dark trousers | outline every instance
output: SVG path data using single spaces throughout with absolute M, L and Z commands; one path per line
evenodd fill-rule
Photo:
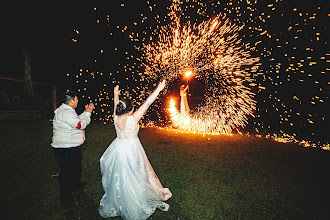
M 81 146 L 77 146 L 79 147 L 65 148 L 54 148 L 55 157 L 60 167 L 59 181 L 60 189 L 60 198 L 61 202 L 73 201 L 72 200 L 72 193 L 75 188 L 76 187 L 80 184 L 81 178 Z

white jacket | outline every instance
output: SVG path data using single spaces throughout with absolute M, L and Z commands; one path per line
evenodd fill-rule
M 90 123 L 91 119 L 90 120 L 91 113 L 85 111 L 81 114 L 79 116 L 73 108 L 65 104 L 60 105 L 55 111 L 55 115 L 53 121 L 53 133 L 52 144 L 51 144 L 53 148 L 65 148 L 76 147 L 84 143 L 85 139 L 85 132 L 84 130 L 89 123 Z

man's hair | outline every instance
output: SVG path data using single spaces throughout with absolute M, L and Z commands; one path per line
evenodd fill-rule
M 76 96 L 76 95 L 75 93 L 71 91 L 68 91 L 64 93 L 63 98 L 63 103 L 65 104 L 67 104 L 71 101 L 69 100 L 74 100 Z

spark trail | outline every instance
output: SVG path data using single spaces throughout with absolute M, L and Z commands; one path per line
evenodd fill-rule
M 196 78 L 204 80 L 207 85 L 204 97 L 204 105 L 200 105 L 189 117 L 183 118 L 172 104 L 169 112 L 174 126 L 181 130 L 197 133 L 224 133 L 228 134 L 239 127 L 244 127 L 247 122 L 247 116 L 253 116 L 256 104 L 251 87 L 255 85 L 253 75 L 258 70 L 259 58 L 250 54 L 255 49 L 248 44 L 244 44 L 240 38 L 238 33 L 244 28 L 244 24 L 239 26 L 230 22 L 226 16 L 220 14 L 213 19 L 209 19 L 198 24 L 193 24 L 189 22 L 182 24 L 180 19 L 181 9 L 175 1 L 170 8 L 171 23 L 165 26 L 161 27 L 156 41 L 146 45 L 142 48 L 145 70 L 144 74 L 148 77 L 155 79 L 165 78 L 169 83 L 179 79 L 187 70 L 192 70 Z

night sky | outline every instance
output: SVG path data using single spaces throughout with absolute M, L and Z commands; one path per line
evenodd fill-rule
M 88 8 L 86 4 L 79 1 L 33 1 L 29 2 L 23 1 L 2 1 L 1 14 L 1 26 L 6 30 L 2 36 L 1 46 L 6 54 L 6 60 L 2 60 L 2 71 L 1 75 L 17 78 L 23 78 L 23 73 L 24 69 L 22 51 L 24 47 L 28 48 L 32 56 L 32 80 L 42 82 L 57 82 L 69 67 L 72 60 L 72 45 L 70 40 L 70 36 L 73 26 L 77 20 L 87 18 L 87 16 L 82 16 L 83 12 Z
M 1 43 L 2 52 L 5 56 L 1 60 L 1 76 L 23 79 L 24 75 L 23 48 L 28 48 L 32 58 L 32 81 L 55 83 L 60 91 L 68 89 L 79 91 L 82 102 L 99 101 L 97 109 L 100 118 L 105 119 L 110 116 L 111 104 L 100 108 L 100 104 L 111 102 L 113 85 L 117 83 L 128 90 L 139 85 L 138 78 L 132 78 L 132 67 L 138 67 L 136 58 L 142 55 L 133 46 L 141 46 L 157 27 L 166 25 L 169 21 L 166 17 L 171 1 L 143 1 L 139 0 L 121 1 L 35 1 L 14 1 L 4 0 L 1 4 L 1 12 L 0 23 L 2 28 Z M 217 5 L 218 1 L 203 1 L 207 7 L 205 16 L 197 16 L 192 8 L 186 8 L 183 21 L 199 22 L 204 19 L 211 18 L 219 13 L 226 13 L 228 18 L 237 23 L 244 22 L 247 28 L 241 37 L 247 42 L 256 45 L 255 55 L 260 57 L 260 74 L 254 78 L 259 86 L 254 89 L 257 108 L 254 114 L 255 118 L 249 119 L 247 130 L 263 134 L 276 133 L 296 134 L 302 138 L 324 143 L 329 140 L 328 124 L 329 100 L 329 80 L 330 62 L 329 31 L 330 17 L 329 2 L 325 0 L 312 1 L 284 0 L 261 1 L 254 5 L 253 10 L 248 12 L 248 1 L 232 1 L 226 0 Z M 141 41 L 131 41 L 132 32 L 141 34 L 133 37 Z M 183 5 L 198 5 L 194 1 Z M 250 31 L 249 27 L 261 29 Z M 136 90 L 137 94 L 143 90 Z M 133 98 L 139 96 L 132 94 Z
M 95 2 L 86 0 L 82 1 L 75 0 L 71 1 L 42 1 L 35 0 L 28 2 L 21 0 L 15 1 L 3 0 L 1 8 L 1 26 L 4 31 L 2 35 L 1 47 L 4 54 L 6 54 L 6 58 L 1 60 L 2 71 L 0 76 L 5 76 L 17 78 L 23 78 L 24 65 L 23 65 L 22 48 L 27 47 L 30 51 L 32 55 L 32 80 L 42 82 L 51 82 L 60 83 L 63 78 L 67 73 L 71 72 L 94 59 L 96 48 L 109 48 L 120 47 L 129 43 L 126 35 L 115 35 L 111 36 L 111 40 L 103 38 L 110 32 L 117 31 L 112 29 L 118 25 L 122 26 L 126 25 L 139 18 L 140 13 L 147 12 L 147 5 L 145 1 L 97 1 Z M 106 18 L 105 16 L 111 14 L 111 25 L 100 27 L 95 25 L 98 18 L 103 22 Z M 112 65 L 117 65 L 122 61 L 118 54 L 111 54 L 109 61 Z M 80 30 L 81 36 L 78 43 L 82 46 L 78 46 L 71 40 L 77 36 L 74 30 Z M 120 6 L 123 2 L 127 3 L 125 7 Z M 96 6 L 98 9 L 97 13 L 93 10 Z
M 6 54 L 6 58 L 1 60 L 1 64 L 2 68 L 1 75 L 11 77 L 22 78 L 23 74 L 22 47 L 28 47 L 32 54 L 32 77 L 34 81 L 44 81 L 57 82 L 56 79 L 61 79 L 66 73 L 74 71 L 78 67 L 94 58 L 96 48 L 105 48 L 108 50 L 118 46 L 118 52 L 129 43 L 126 34 L 121 35 L 121 31 L 116 31 L 118 24 L 121 28 L 126 25 L 130 26 L 133 22 L 141 20 L 140 14 L 149 15 L 154 15 L 155 8 L 152 14 L 146 2 L 141 0 L 131 1 L 80 1 L 76 0 L 68 1 L 42 1 L 35 0 L 27 2 L 22 0 L 13 1 L 5 0 L 1 4 L 1 24 L 3 31 L 1 43 L 3 54 Z M 329 36 L 329 33 L 324 30 L 329 24 L 329 3 L 323 0 L 315 1 L 308 1 L 288 0 L 282 2 L 281 9 L 277 9 L 272 12 L 272 16 L 277 16 L 267 22 L 274 32 L 283 32 L 282 37 L 286 37 L 283 31 L 287 30 L 287 19 L 291 17 L 291 23 L 295 23 L 295 12 L 290 9 L 297 7 L 304 12 L 312 11 L 318 6 L 322 6 L 318 13 L 324 22 L 315 25 L 322 27 L 322 31 Z M 167 13 L 166 7 L 170 5 L 170 1 L 156 1 L 158 12 L 163 15 Z M 74 29 L 81 31 L 80 41 L 82 49 L 78 48 L 72 41 L 75 36 Z M 110 62 L 115 65 L 124 62 L 118 56 L 111 53 L 109 57 Z M 110 15 L 111 21 L 107 25 L 102 24 L 107 19 L 106 15 Z M 268 0 L 259 8 L 267 10 Z M 104 40 L 104 36 L 111 32 L 113 32 L 113 36 L 108 36 Z M 101 21 L 101 25 L 96 25 L 97 18 Z M 281 17 L 280 13 L 284 13 L 287 17 Z M 220 8 L 215 12 L 223 12 Z M 93 11 L 96 6 L 97 11 Z M 329 49 L 328 45 L 324 45 Z

